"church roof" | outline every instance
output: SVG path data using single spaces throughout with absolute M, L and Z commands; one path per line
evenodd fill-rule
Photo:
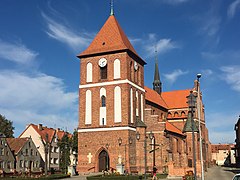
M 161 95 L 163 99 L 166 103 L 168 105 L 169 109 L 182 108 L 188 108 L 187 99 L 188 94 L 189 96 L 190 90 L 191 89 L 188 89 L 184 90 L 179 90 L 166 92 L 162 92 Z
M 170 122 L 166 121 L 166 130 L 177 134 L 184 135 L 182 132 L 182 131 L 172 124 Z
M 160 95 L 155 91 L 154 90 L 149 88 L 145 86 L 144 89 L 146 90 L 145 95 L 146 100 L 147 100 L 156 104 L 167 109 L 168 109 L 168 106 L 164 100 L 161 95 Z
M 129 50 L 133 53 L 145 63 L 138 55 L 125 34 L 114 15 L 111 15 L 100 30 L 91 43 L 88 47 L 88 48 L 78 55 L 79 58 L 86 56 L 103 53 L 110 52 L 125 50 Z

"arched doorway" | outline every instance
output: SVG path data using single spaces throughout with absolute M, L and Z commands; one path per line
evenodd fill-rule
M 108 170 L 109 168 L 109 156 L 107 152 L 108 151 L 102 150 L 99 155 L 98 159 L 99 163 L 99 172 L 102 172 L 104 170 Z

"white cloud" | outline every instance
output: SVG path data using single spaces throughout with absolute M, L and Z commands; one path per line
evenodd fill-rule
M 229 18 L 233 18 L 238 8 L 240 8 L 240 0 L 236 0 L 229 5 L 227 13 Z
M 230 113 L 222 112 L 224 113 L 218 112 L 209 112 L 206 116 L 206 121 L 209 132 L 210 141 L 213 143 L 233 143 L 235 139 L 235 135 L 234 128 L 235 124 L 237 121 L 238 117 L 235 116 L 237 112 L 235 113 Z
M 22 64 L 26 64 L 30 63 L 35 60 L 35 59 L 37 56 L 39 54 L 25 47 L 23 44 L 19 43 L 11 43 L 5 42 L 1 40 L 0 41 L 0 58 L 11 61 L 17 63 Z
M 216 52 L 218 53 L 206 52 L 202 52 L 201 55 L 204 59 L 212 60 L 220 62 L 221 61 L 229 62 L 227 61 L 231 60 L 233 63 L 234 61 L 239 62 L 240 55 L 240 51 L 238 50 L 224 50 L 226 51 Z
M 214 72 L 210 69 L 203 69 L 205 70 L 201 70 L 201 72 L 204 77 L 208 77 L 212 75 L 213 73 Z
M 236 66 L 224 66 L 220 68 L 223 73 L 222 77 L 226 82 L 227 83 L 232 86 L 231 87 L 231 88 L 236 91 L 240 92 L 240 66 L 234 65 Z
M 76 124 L 77 120 L 78 104 L 78 96 L 77 92 L 67 92 L 65 88 L 62 80 L 58 78 L 44 74 L 37 74 L 29 76 L 29 75 L 12 71 L 2 71 L 0 74 L 0 103 L 0 112 L 19 126 L 24 126 L 28 123 L 35 123 L 37 124 L 42 122 L 46 125 L 51 125 L 55 124 L 61 127 L 62 126 L 71 127 Z
M 157 50 L 158 54 L 163 54 L 170 51 L 174 49 L 176 49 L 180 48 L 179 44 L 177 42 L 173 41 L 169 38 L 159 39 L 158 41 L 156 34 L 151 33 L 149 34 L 147 39 L 142 39 L 141 43 L 142 42 L 145 42 L 142 45 L 143 48 L 147 55 L 147 57 L 151 57 L 155 55 L 155 50 Z
M 47 14 L 42 13 L 42 17 L 43 17 L 47 24 L 47 28 L 46 32 L 48 36 L 67 45 L 74 50 L 80 51 L 87 47 L 91 42 L 94 36 L 94 33 L 90 33 L 82 31 L 83 32 L 77 33 L 76 33 L 72 30 L 73 28 L 68 27 L 68 26 L 55 21 L 46 15 Z
M 175 70 L 171 73 L 167 74 L 163 74 L 163 75 L 167 80 L 168 81 L 171 83 L 174 83 L 179 77 L 180 76 L 187 74 L 188 74 L 188 71 L 183 71 L 179 69 L 178 69 L 176 70 Z

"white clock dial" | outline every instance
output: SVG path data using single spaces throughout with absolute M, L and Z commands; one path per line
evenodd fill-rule
M 138 64 L 135 60 L 134 62 L 134 69 L 137 70 L 138 70 Z
M 105 67 L 107 64 L 107 60 L 105 58 L 101 58 L 98 63 L 100 67 Z

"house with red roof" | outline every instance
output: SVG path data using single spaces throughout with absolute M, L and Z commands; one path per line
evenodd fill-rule
M 50 128 L 41 124 L 36 125 L 34 124 L 29 124 L 19 137 L 22 138 L 31 137 L 32 140 L 36 146 L 43 161 L 43 164 L 47 163 L 48 171 L 52 168 L 56 170 L 59 170 L 60 164 L 60 149 L 57 144 L 59 140 L 61 140 L 63 136 L 67 133 L 68 136 L 71 137 L 71 134 L 62 130 Z
M 6 138 L 8 144 L 15 158 L 14 167 L 12 167 L 12 171 L 13 169 L 16 170 L 18 172 L 27 172 L 31 171 L 32 172 L 36 171 L 38 172 L 42 169 L 43 169 L 42 159 L 38 150 L 31 138 L 26 138 L 28 137 L 24 138 Z

